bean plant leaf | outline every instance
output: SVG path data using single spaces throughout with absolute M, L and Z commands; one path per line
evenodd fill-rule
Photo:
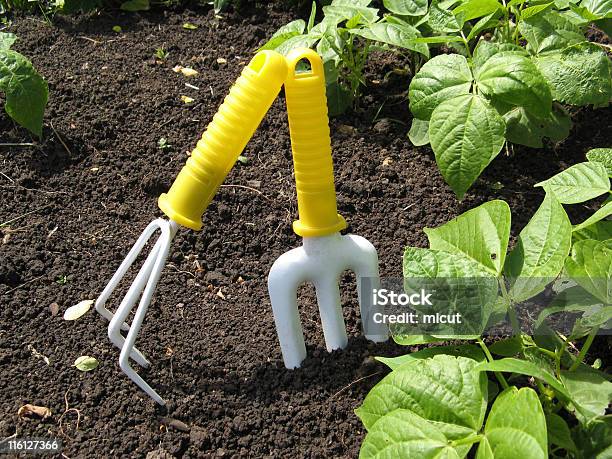
M 354 18 L 358 18 L 362 23 L 374 23 L 378 18 L 378 9 L 368 7 L 355 1 L 334 1 L 332 5 L 324 6 L 323 9 L 325 16 L 336 17 L 348 21 Z M 371 2 L 367 2 L 368 5 Z
M 575 243 L 572 248 L 572 255 L 565 260 L 565 268 L 569 276 L 591 294 L 607 304 L 612 303 L 612 239 L 604 241 L 598 241 L 590 239 L 586 239 Z
M 508 52 L 501 52 L 493 55 L 476 70 L 475 77 L 478 88 L 485 94 L 495 99 L 511 104 L 521 106 L 527 111 L 538 117 L 545 117 L 550 114 L 552 107 L 552 97 L 548 84 L 538 69 L 529 58 L 512 51 Z
M 482 96 L 470 94 L 456 97 L 445 101 L 434 110 L 431 116 L 429 131 L 430 142 L 440 171 L 460 200 L 488 164 L 496 157 L 501 150 L 505 141 L 504 135 L 505 127 L 503 119 L 499 114 Z
M 470 41 L 484 31 L 490 29 L 496 28 L 499 23 L 499 19 L 503 13 L 501 9 L 499 9 L 494 12 L 488 15 L 483 17 L 476 22 L 471 29 L 467 37 L 467 40 Z
M 443 6 L 439 0 L 432 0 L 430 7 L 428 24 L 434 31 L 446 33 L 449 32 L 456 32 L 460 31 L 464 23 L 454 15 L 453 12 L 443 7 Z
M 541 311 L 537 319 L 534 323 L 534 329 L 538 329 L 548 316 L 562 312 L 587 312 L 597 308 L 601 308 L 601 301 L 592 295 L 580 286 L 576 285 L 565 290 L 558 294 L 550 304 Z
M 557 50 L 561 50 L 573 44 L 584 42 L 584 36 L 581 32 L 579 27 L 562 15 L 555 11 L 545 11 L 520 21 L 518 25 L 520 33 L 524 36 L 527 42 L 526 49 L 532 54 L 540 54 L 548 51 Z
M 589 150 L 586 155 L 588 161 L 593 162 L 598 162 L 602 164 L 606 167 L 607 172 L 610 177 L 612 177 L 612 148 L 598 148 Z
M 361 407 L 355 411 L 369 431 L 381 417 L 399 408 L 407 409 L 433 423 L 450 439 L 465 437 L 469 433 L 478 431 L 482 425 L 487 405 L 487 379 L 485 374 L 472 371 L 478 363 L 469 358 L 444 355 L 437 355 L 428 359 L 415 359 L 401 366 L 382 379 L 367 395 Z
M 427 14 L 428 4 L 427 0 L 383 0 L 384 7 L 393 13 L 405 16 L 421 16 Z
M 599 209 L 591 216 L 581 223 L 573 227 L 573 232 L 580 231 L 594 224 L 611 215 L 612 215 L 612 200 Z
M 493 13 L 502 8 L 502 5 L 496 0 L 470 0 L 463 2 L 452 11 L 454 15 L 461 18 L 464 22 L 483 17 Z
M 536 148 L 543 148 L 543 139 L 546 138 L 554 142 L 558 142 L 568 137 L 571 129 L 571 118 L 567 115 L 554 110 L 550 112 L 548 116 L 544 118 L 537 117 L 527 111 L 522 107 L 514 107 L 503 115 L 506 125 L 506 139 L 510 142 Z
M 482 350 L 477 346 L 473 344 L 465 344 L 459 345 L 437 346 L 423 349 L 419 351 L 392 358 L 376 357 L 376 359 L 388 366 L 391 370 L 395 370 L 404 364 L 415 359 L 426 359 L 441 354 L 453 356 L 462 356 L 480 362 L 485 361 L 486 358 Z
M 90 371 L 98 367 L 99 362 L 96 358 L 89 356 L 82 356 L 75 359 L 74 366 L 81 371 L 85 372 Z
M 583 0 L 580 4 L 581 7 L 583 7 L 597 19 L 606 18 L 612 18 L 612 0 Z
M 548 413 L 545 415 L 546 419 L 546 424 L 549 444 L 558 446 L 569 451 L 576 451 L 576 446 L 571 436 L 571 433 L 565 420 L 557 414 L 553 413 Z
M 269 41 L 259 48 L 259 50 L 274 50 L 282 44 L 291 38 L 302 35 L 306 27 L 306 23 L 300 19 L 291 22 L 279 28 L 272 36 Z
M 578 241 L 582 240 L 591 239 L 599 241 L 604 241 L 608 239 L 612 239 L 612 221 L 602 220 L 579 230 L 574 230 L 572 236 L 574 241 Z
M 509 206 L 505 201 L 493 200 L 468 211 L 438 228 L 425 228 L 424 231 L 428 237 L 431 249 L 462 255 L 479 264 L 486 270 L 495 276 L 500 274 L 504 265 L 510 232 L 511 214 Z
M 359 455 L 360 459 L 390 457 L 445 459 L 458 459 L 463 456 L 451 445 L 449 440 L 436 425 L 409 410 L 403 409 L 397 409 L 382 417 L 379 421 L 374 424 L 364 440 Z
M 422 54 L 429 59 L 429 50 L 426 44 L 416 42 L 412 40 L 420 36 L 420 32 L 414 27 L 408 24 L 386 23 L 380 22 L 371 25 L 367 28 L 350 29 L 351 33 L 358 35 L 373 41 L 385 43 L 396 47 L 408 49 Z
M 612 458 L 612 415 L 607 415 L 595 419 L 587 425 L 581 425 L 576 428 L 574 434 L 574 440 L 583 458 L 606 459 Z
M 492 458 L 499 459 L 513 459 L 519 457 L 525 459 L 544 459 L 548 458 L 546 423 L 544 413 L 537 394 L 533 389 L 526 387 L 519 389 L 513 386 L 500 393 L 493 404 L 484 429 L 484 437 L 480 443 L 476 457 L 478 459 Z
M 551 87 L 554 99 L 567 104 L 582 106 L 592 104 L 605 106 L 612 97 L 612 76 L 609 58 L 604 51 L 596 45 L 589 43 L 580 43 L 566 48 L 561 51 L 535 57 L 535 63 Z
M 42 127 L 44 111 L 48 98 L 48 87 L 46 82 L 36 71 L 29 60 L 22 55 L 14 51 L 0 49 L 0 91 L 5 92 L 5 110 L 17 123 L 29 130 L 40 138 L 42 134 Z
M 528 56 L 528 53 L 521 47 L 512 43 L 507 43 L 493 42 L 485 40 L 481 40 L 478 44 L 474 51 L 472 62 L 475 68 L 481 68 L 490 58 L 499 53 L 503 53 L 506 55 L 515 54 L 521 56 Z
M 126 11 L 134 12 L 141 11 L 148 11 L 150 8 L 149 0 L 129 0 L 124 2 L 120 5 L 120 9 Z
M 547 194 L 537 211 L 519 235 L 519 239 L 515 247 L 507 257 L 504 270 L 511 283 L 510 294 L 513 299 L 518 302 L 528 299 L 544 290 L 545 286 L 553 280 L 560 273 L 571 246 L 571 223 L 564 209 L 555 197 Z
M 577 164 L 546 180 L 535 185 L 537 187 L 543 187 L 546 192 L 554 195 L 558 201 L 564 204 L 572 204 L 584 202 L 606 193 L 610 190 L 610 183 L 605 166 L 600 163 L 594 162 L 585 162 Z
M 531 362 L 514 358 L 506 358 L 490 362 L 480 363 L 474 367 L 474 371 L 510 372 L 525 375 L 532 376 L 541 380 L 553 388 L 560 397 L 571 401 L 571 396 L 565 387 L 557 378 L 547 371 L 539 366 Z
M 429 144 L 429 136 L 428 131 L 429 125 L 429 121 L 421 120 L 417 118 L 413 118 L 410 129 L 408 135 L 409 139 L 414 146 L 421 146 Z
M 0 32 L 0 50 L 9 50 L 13 44 L 14 44 L 17 39 L 16 35 L 12 33 Z
M 469 94 L 473 79 L 466 57 L 456 54 L 437 56 L 426 62 L 411 81 L 409 88 L 410 109 L 416 118 L 424 120 L 429 120 L 434 110 L 443 102 L 458 96 Z
M 592 369 L 585 369 L 573 371 L 561 371 L 561 379 L 574 401 L 584 409 L 576 413 L 580 420 L 587 422 L 605 413 L 612 398 L 612 383 Z

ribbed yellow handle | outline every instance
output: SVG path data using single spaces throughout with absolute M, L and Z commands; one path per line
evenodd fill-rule
M 298 204 L 299 219 L 292 224 L 294 232 L 303 237 L 311 237 L 324 236 L 337 232 L 346 227 L 345 219 L 337 213 L 337 207 L 333 173 L 333 167 L 324 73 L 322 60 L 315 51 L 305 48 L 293 50 L 287 57 L 288 75 L 285 84 L 286 99 L 295 173 Z M 296 73 L 296 65 L 302 60 L 306 60 L 310 63 L 311 71 Z
M 205 131 L 191 155 L 175 180 L 169 191 L 159 197 L 158 204 L 161 210 L 171 219 L 182 225 L 195 230 L 201 229 L 203 213 L 253 134 L 279 92 L 287 74 L 287 63 L 283 56 L 273 51 L 262 51 L 256 55 L 244 69 Z

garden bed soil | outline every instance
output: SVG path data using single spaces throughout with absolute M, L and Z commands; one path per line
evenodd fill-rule
M 118 351 L 106 338 L 106 323 L 93 310 L 76 322 L 63 321 L 62 311 L 83 299 L 95 299 L 144 227 L 159 214 L 156 197 L 166 190 L 242 68 L 257 47 L 281 25 L 296 17 L 278 5 L 249 9 L 216 19 L 210 10 L 98 15 L 56 19 L 50 26 L 38 18 L 18 18 L 9 29 L 20 37 L 14 48 L 28 56 L 50 84 L 43 141 L 31 147 L 0 148 L 0 222 L 16 219 L 0 232 L 0 437 L 62 437 L 66 457 L 167 457 L 237 456 L 306 457 L 355 457 L 365 431 L 353 411 L 386 370 L 371 357 L 378 355 L 398 355 L 407 350 L 392 343 L 370 344 L 361 336 L 354 276 L 345 274 L 341 282 L 345 318 L 350 338 L 347 350 L 326 353 L 313 290 L 306 287 L 300 291 L 300 308 L 309 356 L 302 368 L 290 372 L 283 367 L 266 286 L 267 273 L 276 257 L 301 243 L 290 227 L 297 214 L 284 98 L 277 99 L 244 154 L 250 161 L 237 164 L 207 211 L 203 232 L 180 230 L 139 338 L 138 347 L 154 362 L 150 370 L 137 369 L 168 402 L 167 408 L 156 405 L 118 369 Z M 518 148 L 497 158 L 460 203 L 440 176 L 430 148 L 414 148 L 406 138 L 410 117 L 404 95 L 410 79 L 389 72 L 402 63 L 395 55 L 374 55 L 368 70 L 369 85 L 359 111 L 331 120 L 339 209 L 349 222 L 348 231 L 367 237 L 378 249 L 382 276 L 401 276 L 402 249 L 408 245 L 426 247 L 425 226 L 437 226 L 475 206 L 492 199 L 506 199 L 513 212 L 512 233 L 515 237 L 539 204 L 544 194 L 532 185 L 583 159 L 587 149 L 611 145 L 612 114 L 609 109 L 579 111 L 570 139 L 542 150 Z M 32 142 L 32 138 L 3 113 L 0 117 L 1 142 Z M 28 403 L 50 407 L 52 416 L 44 420 L 17 417 L 19 406 Z M 81 355 L 96 356 L 101 365 L 84 374 L 71 365 Z M 177 64 L 194 67 L 201 73 L 188 81 L 200 91 L 185 87 L 186 78 L 170 70 Z M 588 359 L 609 357 L 609 344 L 602 337 Z M 162 45 L 170 52 L 166 63 L 157 63 L 153 52 Z M 578 222 L 589 210 L 576 205 L 571 218 Z M 157 146 L 163 136 L 172 147 L 164 151 Z M 180 101 L 181 94 L 196 99 L 190 106 Z M 182 28 L 185 21 L 199 25 L 197 31 Z M 58 303 L 60 313 L 53 315 L 48 305 Z M 124 29 L 119 35 L 111 30 L 116 24 Z

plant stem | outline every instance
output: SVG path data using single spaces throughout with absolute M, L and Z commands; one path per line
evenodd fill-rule
M 481 338 L 478 338 L 477 340 L 485 355 L 489 363 L 494 361 L 494 359 L 485 343 L 484 342 Z M 495 375 L 498 381 L 504 389 L 507 389 L 509 386 L 507 382 L 502 374 L 498 372 L 494 372 Z
M 483 436 L 482 434 L 475 434 L 477 435 L 468 436 L 468 437 L 457 440 L 450 442 L 453 447 L 464 445 L 469 445 L 480 442 L 482 440 Z
M 590 333 L 587 338 L 580 351 L 575 361 L 570 368 L 569 371 L 575 371 L 584 359 L 600 327 L 595 327 Z
M 508 313 L 512 326 L 514 335 L 518 336 L 521 332 L 520 330 L 520 326 L 512 300 L 507 290 L 503 277 L 500 277 L 499 282 L 500 288 L 502 293 L 502 297 L 508 302 Z
M 472 53 L 470 49 L 468 41 L 463 32 L 464 31 L 460 31 L 466 50 L 468 57 L 472 58 Z

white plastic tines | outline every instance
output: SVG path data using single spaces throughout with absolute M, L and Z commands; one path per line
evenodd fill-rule
M 388 329 L 383 325 L 376 325 L 370 319 L 377 310 L 370 294 L 363 295 L 364 282 L 368 282 L 367 292 L 379 287 L 378 257 L 374 246 L 365 238 L 354 235 L 341 236 L 339 232 L 328 236 L 304 238 L 302 246 L 289 251 L 278 258 L 271 268 L 268 279 L 268 286 L 275 322 L 285 366 L 290 369 L 299 367 L 307 354 L 297 306 L 297 288 L 305 282 L 312 282 L 315 287 L 324 336 L 328 352 L 346 347 L 348 340 L 340 302 L 339 277 L 344 270 L 351 269 L 356 275 L 361 317 L 367 339 L 377 342 L 385 341 L 388 337 Z
M 150 223 L 138 239 L 105 288 L 96 302 L 95 308 L 104 317 L 111 322 L 108 327 L 108 335 L 110 339 L 120 350 L 119 365 L 126 375 L 159 404 L 164 405 L 164 401 L 136 371 L 131 367 L 129 359 L 131 358 L 140 365 L 146 368 L 151 364 L 134 345 L 167 258 L 171 242 L 177 232 L 178 224 L 171 220 L 169 221 L 159 218 Z M 115 314 L 109 311 L 105 305 L 107 301 L 128 270 L 134 262 L 150 238 L 158 229 L 162 232 L 120 304 Z M 131 326 L 127 324 L 126 319 L 140 298 Z M 122 336 L 121 330 L 127 331 L 127 337 Z

